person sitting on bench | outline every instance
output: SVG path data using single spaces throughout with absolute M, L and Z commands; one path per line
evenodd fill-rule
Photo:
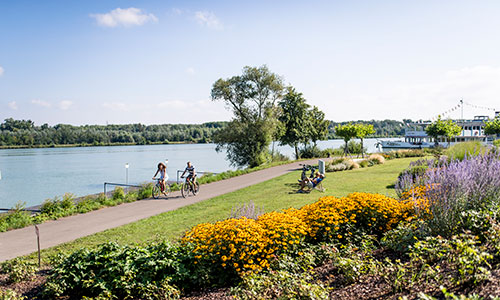
M 317 171 L 315 173 L 315 177 L 313 178 L 306 178 L 300 182 L 300 188 L 298 192 L 302 192 L 306 191 L 304 190 L 307 186 L 310 189 L 312 189 L 322 182 L 321 181 L 325 178 L 323 177 L 325 176 Z

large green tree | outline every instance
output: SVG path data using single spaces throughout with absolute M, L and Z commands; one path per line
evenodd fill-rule
M 441 136 L 446 137 L 449 145 L 452 137 L 456 136 L 461 133 L 462 128 L 450 119 L 446 120 L 442 120 L 440 115 L 438 119 L 431 124 L 425 128 L 426 133 L 430 136 L 434 138 L 436 146 L 438 143 L 438 138 Z
M 309 121 L 311 125 L 308 136 L 312 143 L 316 146 L 317 141 L 327 139 L 328 135 L 328 128 L 330 121 L 325 119 L 325 115 L 323 111 L 319 110 L 319 108 L 313 105 L 313 108 L 308 111 Z
M 344 153 L 346 156 L 348 153 L 348 142 L 357 135 L 357 130 L 356 125 L 352 124 L 353 123 L 349 123 L 344 125 L 339 125 L 335 127 L 335 135 L 338 136 L 342 137 L 345 142 L 345 146 Z
M 303 143 L 307 141 L 308 131 L 311 126 L 308 113 L 309 106 L 306 102 L 301 93 L 297 92 L 294 88 L 288 86 L 287 92 L 279 103 L 281 110 L 279 118 L 280 122 L 283 124 L 284 130 L 280 138 L 280 144 L 285 145 L 289 145 L 294 148 L 296 160 L 300 155 L 298 148 L 299 143 Z
M 233 118 L 228 125 L 217 134 L 214 139 L 217 145 L 217 152 L 226 149 L 228 160 L 235 166 L 257 166 L 265 162 L 267 158 L 269 146 L 274 135 L 276 115 L 275 104 L 282 96 L 284 88 L 282 78 L 271 72 L 265 65 L 260 67 L 244 67 L 243 74 L 226 79 L 220 79 L 215 82 L 212 88 L 211 97 L 213 101 L 223 101 L 233 113 Z
M 359 124 L 355 124 L 356 132 L 356 137 L 360 139 L 361 143 L 361 149 L 363 159 L 364 157 L 364 145 L 363 147 L 364 138 L 369 135 L 371 135 L 375 133 L 375 129 L 374 129 L 373 125 L 369 124 L 357 123 Z
M 484 130 L 486 135 L 500 135 L 500 117 L 497 117 L 485 123 Z

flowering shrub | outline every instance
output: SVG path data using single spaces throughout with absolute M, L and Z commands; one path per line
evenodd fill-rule
M 309 228 L 309 236 L 311 241 L 322 242 L 320 241 L 343 240 L 353 234 L 351 228 L 355 227 L 359 230 L 364 230 L 370 234 L 380 235 L 384 232 L 391 229 L 400 221 L 408 218 L 413 215 L 413 203 L 409 201 L 402 202 L 379 194 L 359 193 L 351 193 L 347 197 L 339 198 L 331 196 L 321 198 L 316 202 L 312 204 L 304 206 L 300 211 L 301 216 Z

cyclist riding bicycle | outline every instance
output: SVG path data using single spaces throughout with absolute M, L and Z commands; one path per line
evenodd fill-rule
M 187 165 L 187 166 L 184 171 L 182 175 L 181 174 L 181 178 L 184 177 L 185 173 L 187 172 L 189 173 L 186 179 L 187 182 L 191 182 L 194 184 L 196 184 L 196 174 L 194 166 L 188 160 Z
M 166 170 L 166 166 L 164 163 L 160 162 L 157 167 L 157 170 L 154 176 L 153 177 L 154 180 L 156 176 L 159 172 L 160 174 L 160 176 L 159 181 L 161 185 L 161 189 L 165 195 L 165 181 L 168 180 L 168 176 Z

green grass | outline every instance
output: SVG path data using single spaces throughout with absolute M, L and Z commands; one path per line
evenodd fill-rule
M 373 167 L 332 173 L 327 173 L 323 185 L 327 190 L 323 193 L 314 190 L 308 194 L 296 193 L 298 186 L 297 181 L 300 177 L 300 171 L 295 171 L 274 179 L 207 200 L 116 228 L 111 229 L 42 251 L 42 257 L 46 258 L 61 251 L 72 251 L 84 247 L 92 247 L 108 241 L 114 241 L 121 244 L 147 243 L 162 240 L 178 240 L 184 232 L 197 224 L 205 222 L 212 222 L 228 218 L 232 208 L 236 205 L 247 203 L 251 200 L 265 211 L 279 210 L 291 207 L 298 208 L 315 201 L 321 197 L 331 195 L 341 197 L 353 192 L 362 192 L 379 193 L 394 197 L 396 192 L 390 187 L 395 181 L 399 173 L 412 161 L 417 158 L 406 158 L 386 161 L 384 165 L 377 165 Z M 32 254 L 30 258 L 36 258 Z

